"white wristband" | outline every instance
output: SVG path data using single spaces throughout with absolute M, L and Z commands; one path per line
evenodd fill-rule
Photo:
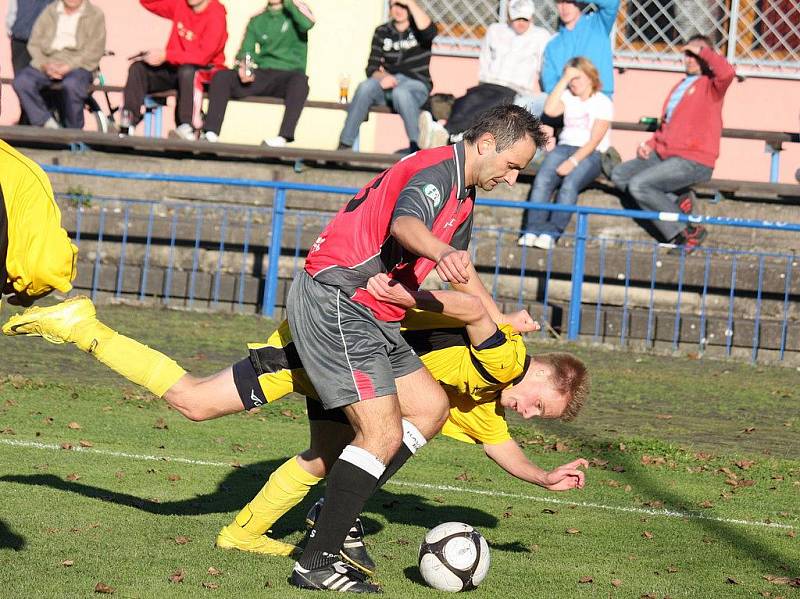
M 574 156 L 570 156 L 569 159 L 570 162 L 576 167 L 579 165 L 579 161 L 574 158 Z

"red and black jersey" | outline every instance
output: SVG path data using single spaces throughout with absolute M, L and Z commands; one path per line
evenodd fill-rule
M 415 291 L 435 266 L 433 261 L 408 252 L 390 234 L 391 223 L 399 216 L 412 216 L 422 220 L 435 236 L 456 249 L 467 249 L 471 235 L 475 190 L 465 186 L 465 147 L 461 142 L 455 145 L 420 151 L 405 158 L 373 179 L 342 208 L 313 244 L 306 259 L 305 270 L 317 281 L 340 288 L 354 300 L 370 308 L 380 321 L 397 321 L 403 318 L 405 310 L 397 306 L 378 301 L 367 292 L 365 287 L 369 278 L 382 271 Z

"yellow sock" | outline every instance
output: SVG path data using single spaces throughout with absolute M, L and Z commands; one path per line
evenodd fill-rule
M 306 472 L 298 463 L 296 457 L 292 457 L 273 472 L 268 481 L 253 500 L 242 509 L 228 528 L 229 532 L 244 539 L 250 537 L 259 536 L 267 532 L 277 520 L 303 499 L 307 494 L 312 486 L 318 483 L 321 479 Z
M 72 333 L 79 348 L 95 356 L 98 360 L 130 381 L 146 388 L 160 398 L 187 372 L 171 358 L 143 344 L 122 335 L 100 322 L 94 320 L 81 327 L 77 327 Z

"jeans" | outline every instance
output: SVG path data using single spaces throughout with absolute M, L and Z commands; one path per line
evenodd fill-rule
M 390 90 L 381 89 L 378 79 L 368 78 L 359 84 L 348 108 L 348 112 L 343 129 L 340 135 L 340 143 L 349 146 L 353 145 L 358 134 L 361 123 L 368 119 L 370 107 L 374 105 L 390 105 L 394 111 L 399 114 L 403 121 L 408 138 L 411 143 L 417 143 L 419 136 L 418 121 L 422 106 L 427 101 L 430 89 L 420 81 L 401 74 L 395 74 L 398 85 Z
M 50 79 L 46 74 L 31 66 L 27 66 L 18 73 L 13 82 L 13 87 L 19 98 L 21 107 L 32 125 L 43 126 L 52 116 L 50 109 L 42 95 L 42 91 L 58 81 Z M 68 72 L 60 82 L 62 86 L 60 94 L 60 112 L 63 125 L 68 128 L 82 129 L 84 125 L 84 106 L 90 92 L 90 88 L 93 78 L 92 73 L 82 68 L 77 68 Z
M 556 173 L 557 167 L 577 151 L 579 147 L 559 144 L 546 155 L 535 177 L 529 200 L 536 203 L 547 203 L 551 201 L 551 196 L 557 188 L 555 203 L 562 205 L 575 205 L 580 192 L 588 186 L 601 172 L 601 154 L 597 150 L 581 161 L 565 178 Z M 530 209 L 526 213 L 525 233 L 539 234 L 548 234 L 557 239 L 562 235 L 573 214 L 569 212 L 552 212 Z
M 548 94 L 542 92 L 535 95 L 517 95 L 514 100 L 514 104 L 527 109 L 532 114 L 537 117 L 541 116 L 544 110 L 544 107 Z
M 676 192 L 685 190 L 695 183 L 709 180 L 713 169 L 699 163 L 678 157 L 661 158 L 653 150 L 647 160 L 638 158 L 618 165 L 612 172 L 612 181 L 619 190 L 628 194 L 636 204 L 639 209 L 660 212 L 678 212 Z M 685 228 L 685 224 L 679 222 L 651 221 L 653 225 L 667 241 L 672 240 Z

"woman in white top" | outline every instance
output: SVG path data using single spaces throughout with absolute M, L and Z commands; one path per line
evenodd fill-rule
M 596 68 L 586 57 L 577 57 L 570 60 L 565 67 L 561 78 L 546 100 L 544 113 L 554 118 L 563 115 L 564 125 L 558 137 L 558 143 L 545 157 L 536 175 L 530 196 L 529 201 L 542 204 L 551 202 L 551 197 L 556 190 L 555 203 L 565 205 L 575 205 L 579 194 L 601 173 L 601 154 L 610 146 L 610 125 L 614 114 L 611 100 L 600 92 L 602 85 Z M 523 234 L 518 240 L 519 245 L 548 249 L 553 247 L 566 228 L 572 216 L 571 212 L 553 212 L 529 209 Z

